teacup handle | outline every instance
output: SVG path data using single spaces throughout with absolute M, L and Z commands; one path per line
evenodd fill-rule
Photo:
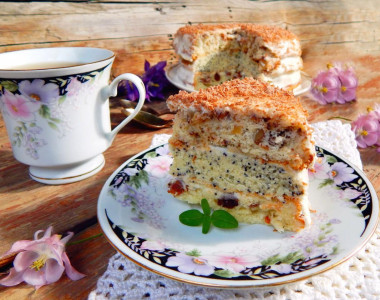
M 134 112 L 123 120 L 123 121 L 110 132 L 110 141 L 112 141 L 120 130 L 136 116 L 141 109 L 144 103 L 146 94 L 145 87 L 143 81 L 137 76 L 133 74 L 129 73 L 125 73 L 116 77 L 108 87 L 106 87 L 107 91 L 107 98 L 117 96 L 117 91 L 118 85 L 120 81 L 125 80 L 131 81 L 137 88 L 139 93 L 139 97 L 138 104 L 134 110 Z

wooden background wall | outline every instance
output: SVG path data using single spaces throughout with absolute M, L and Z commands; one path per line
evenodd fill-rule
M 144 59 L 154 62 L 174 59 L 171 44 L 171 37 L 180 26 L 189 23 L 247 22 L 275 24 L 289 29 L 300 37 L 304 52 L 305 68 L 307 68 L 308 58 L 317 56 L 321 57 L 321 64 L 328 59 L 323 56 L 339 52 L 344 56 L 364 55 L 367 53 L 380 50 L 380 1 L 335 0 L 321 1 L 253 1 L 241 0 L 177 1 L 169 0 L 164 2 L 154 1 L 112 1 L 0 2 L 0 52 L 27 48 L 61 46 L 80 46 L 103 47 L 114 51 L 117 55 L 113 71 L 115 75 L 125 72 L 141 73 Z

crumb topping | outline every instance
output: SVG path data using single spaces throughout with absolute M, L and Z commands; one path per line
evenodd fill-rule
M 277 26 L 247 23 L 228 23 L 224 24 L 207 24 L 187 25 L 178 29 L 176 35 L 183 35 L 187 34 L 193 37 L 193 38 L 198 35 L 207 32 L 219 30 L 234 29 L 234 28 L 243 30 L 256 36 L 260 36 L 264 42 L 270 43 L 274 42 L 278 42 L 282 40 L 290 40 L 299 39 L 296 35 L 287 30 Z
M 307 129 L 307 119 L 308 115 L 306 110 L 302 106 L 299 99 L 295 97 L 292 93 L 274 86 L 268 83 L 251 78 L 245 78 L 228 81 L 220 85 L 211 87 L 190 93 L 182 91 L 175 95 L 170 96 L 167 101 L 168 108 L 174 112 L 178 110 L 193 110 L 199 113 L 217 117 L 221 115 L 227 115 L 248 116 L 254 118 L 269 118 L 282 123 L 286 122 L 291 125 Z

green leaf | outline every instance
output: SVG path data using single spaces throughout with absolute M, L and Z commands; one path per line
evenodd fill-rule
M 141 170 L 138 174 L 138 176 L 140 180 L 145 182 L 147 185 L 149 182 L 149 177 L 148 173 L 144 170 Z
M 157 153 L 154 151 L 150 151 L 152 152 L 149 152 L 144 155 L 144 158 L 153 158 L 157 156 Z
M 226 228 L 224 229 L 237 228 L 238 226 L 238 222 L 231 214 L 226 211 L 222 210 L 218 210 L 214 211 L 211 217 L 211 221 L 213 225 L 219 228 Z
M 279 254 L 274 254 L 276 255 L 271 256 L 268 258 L 262 261 L 261 264 L 265 266 L 273 265 L 281 261 L 281 259 Z
M 202 199 L 201 202 L 201 206 L 205 215 L 210 216 L 211 212 L 211 210 L 208 202 L 207 199 Z
M 186 255 L 191 256 L 197 257 L 201 256 L 201 252 L 197 249 L 194 249 L 188 252 L 185 252 Z
M 51 121 L 56 123 L 60 123 L 62 121 L 60 119 L 54 118 L 50 118 Z
M 51 128 L 55 130 L 59 130 L 56 124 L 52 122 L 48 122 L 48 124 Z
M 10 92 L 14 92 L 18 90 L 18 85 L 12 81 L 7 80 L 5 81 L 1 81 L 0 83 L 4 88 Z
M 179 215 L 179 221 L 183 224 L 189 226 L 198 226 L 202 224 L 204 215 L 198 210 L 194 209 L 190 210 L 188 210 L 184 212 Z
M 41 105 L 40 109 L 39 110 L 39 114 L 43 117 L 47 119 L 51 118 L 50 117 L 50 108 L 46 105 Z
M 322 188 L 328 185 L 330 185 L 334 183 L 335 182 L 331 179 L 327 179 L 323 180 L 319 185 L 318 188 Z
M 59 96 L 58 103 L 60 105 L 66 100 L 67 96 L 68 95 L 64 95 L 60 97 Z
M 285 256 L 286 257 L 281 258 L 281 263 L 290 264 L 300 259 L 302 259 L 305 257 L 302 254 L 297 251 L 293 252 L 292 252 Z
M 203 234 L 207 234 L 209 232 L 211 224 L 211 219 L 209 215 L 204 215 L 203 220 L 202 228 L 202 232 Z
M 325 154 L 326 161 L 330 163 L 336 163 L 337 161 L 337 160 L 334 156 L 326 155 Z
M 236 277 L 240 276 L 241 274 L 233 272 L 229 270 L 225 269 L 221 270 L 218 270 L 214 272 L 214 275 L 225 278 L 229 278 Z

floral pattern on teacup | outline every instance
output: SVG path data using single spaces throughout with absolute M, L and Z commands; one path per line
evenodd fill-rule
M 97 79 L 102 73 L 107 66 L 97 70 L 85 73 L 55 78 L 31 79 L 0 79 L 0 109 L 4 117 L 8 117 L 15 121 L 17 125 L 9 129 L 11 142 L 13 147 L 22 147 L 27 155 L 36 160 L 39 158 L 38 149 L 49 143 L 41 137 L 43 130 L 39 122 L 43 121 L 62 138 L 67 131 L 71 130 L 69 122 L 62 108 L 67 100 L 69 95 L 76 106 L 82 98 L 78 97 L 85 86 L 94 85 Z

